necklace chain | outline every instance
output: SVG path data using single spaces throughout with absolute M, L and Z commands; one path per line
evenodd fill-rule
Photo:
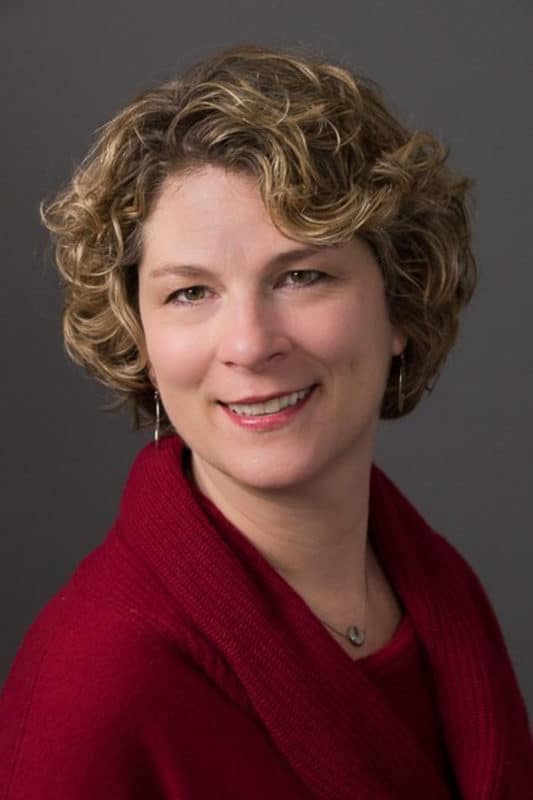
M 321 618 L 321 622 L 338 635 L 346 639 L 354 646 L 362 646 L 366 640 L 366 627 L 360 627 L 354 624 L 348 626 L 345 632 L 340 631 Z M 366 560 L 365 561 L 365 590 L 363 615 L 363 623 L 366 622 L 366 612 L 368 592 L 368 578 Z

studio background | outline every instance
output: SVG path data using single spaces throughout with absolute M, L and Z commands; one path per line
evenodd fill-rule
M 533 534 L 532 469 L 533 356 L 531 330 L 533 279 L 531 267 L 533 111 L 531 101 L 533 9 L 529 2 L 402 0 L 361 0 L 239 2 L 235 0 L 153 0 L 149 3 L 55 0 L 43 3 L 21 1 L 4 3 L 0 15 L 2 137 L 2 201 L 1 337 L 3 374 L 0 569 L 0 684 L 4 679 L 26 629 L 44 604 L 68 578 L 81 558 L 103 539 L 113 519 L 129 465 L 148 434 L 133 434 L 126 411 L 111 415 L 102 411 L 110 396 L 66 360 L 61 339 L 61 298 L 45 232 L 39 223 L 38 204 L 64 184 L 92 141 L 92 133 L 141 89 L 175 75 L 190 64 L 225 46 L 248 43 L 301 47 L 351 65 L 380 83 L 390 106 L 407 125 L 431 130 L 451 147 L 452 165 L 476 179 L 474 233 L 480 276 L 477 294 L 464 314 L 459 339 L 433 393 L 405 420 L 381 423 L 376 459 L 430 522 L 464 554 L 482 580 L 501 623 L 529 710 L 533 712 L 533 636 L 531 631 Z

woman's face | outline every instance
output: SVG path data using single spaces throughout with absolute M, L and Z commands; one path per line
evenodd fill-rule
M 360 240 L 320 249 L 287 238 L 274 227 L 263 205 L 254 178 L 209 165 L 193 174 L 169 177 L 145 226 L 143 252 L 139 270 L 139 302 L 152 378 L 172 425 L 192 450 L 196 460 L 240 484 L 258 488 L 288 488 L 370 457 L 392 356 L 401 352 L 406 340 L 391 324 L 387 312 L 382 274 L 369 246 Z M 231 410 L 226 404 L 287 395 L 313 387 L 312 392 L 285 409 L 254 407 Z

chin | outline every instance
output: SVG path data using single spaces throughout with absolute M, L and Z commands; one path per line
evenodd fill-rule
M 254 475 L 252 470 L 243 475 L 232 475 L 232 479 L 238 482 L 243 486 L 254 490 L 266 492 L 283 491 L 289 491 L 308 482 L 308 477 L 302 473 L 286 472 L 280 473 L 279 469 L 273 470 L 271 474 L 265 471 Z
M 229 479 L 242 486 L 261 491 L 280 491 L 293 489 L 307 483 L 317 476 L 317 459 L 306 457 L 301 451 L 295 459 L 286 458 L 282 460 L 278 457 L 265 457 L 265 453 L 258 456 L 242 457 L 234 463 L 230 462 L 220 463 L 210 462 Z

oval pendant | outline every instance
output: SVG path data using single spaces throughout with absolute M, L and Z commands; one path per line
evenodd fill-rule
M 363 631 L 359 631 L 358 626 L 353 625 L 348 628 L 346 632 L 346 636 L 351 643 L 355 646 L 361 646 L 365 641 L 365 634 Z

